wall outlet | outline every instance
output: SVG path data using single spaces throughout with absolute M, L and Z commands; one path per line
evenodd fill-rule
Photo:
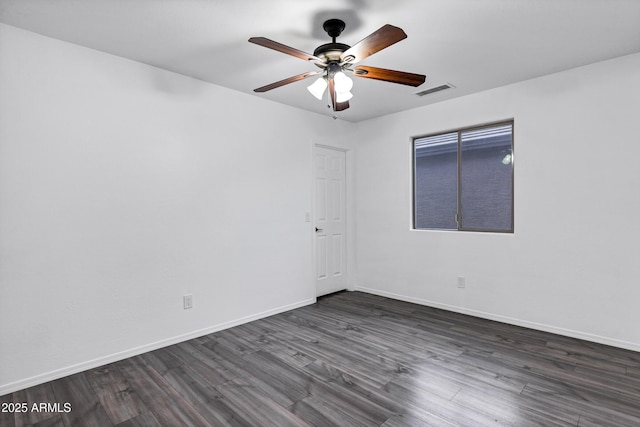
M 461 277 L 457 277 L 457 287 L 460 288 L 465 288 L 466 284 L 465 282 L 465 278 L 460 276 Z
M 193 308 L 193 298 L 192 294 L 187 294 L 183 296 L 183 308 L 185 309 L 189 309 Z

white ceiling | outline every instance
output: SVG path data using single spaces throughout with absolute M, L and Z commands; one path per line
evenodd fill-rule
M 640 51 L 640 0 L 238 0 L 0 0 L 0 22 L 172 71 L 260 97 L 326 115 L 333 115 L 326 105 L 309 94 L 306 88 L 314 79 L 298 82 L 261 94 L 253 93 L 254 88 L 317 68 L 303 60 L 246 42 L 250 36 L 262 36 L 310 53 L 319 45 L 330 41 L 321 24 L 328 18 L 342 18 L 348 26 L 338 41 L 352 45 L 386 23 L 404 28 L 408 38 L 364 60 L 362 64 L 428 75 L 427 82 L 418 88 L 365 79 L 355 78 L 351 108 L 335 114 L 345 120 L 356 122 L 599 61 Z M 447 82 L 456 88 L 419 98 L 414 93 Z

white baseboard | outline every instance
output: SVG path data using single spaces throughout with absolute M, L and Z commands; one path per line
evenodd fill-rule
M 476 310 L 451 305 L 393 293 L 365 287 L 357 286 L 354 290 L 385 297 L 431 307 L 473 316 L 481 318 L 533 329 L 556 334 L 625 349 L 640 352 L 640 344 L 592 334 L 524 320 Z
M 41 374 L 21 380 L 5 384 L 0 385 L 0 396 L 30 387 L 87 370 L 95 368 L 144 353 L 199 337 L 246 323 L 263 318 L 312 304 L 317 300 L 313 298 L 262 312 L 205 328 L 144 345 L 95 359 Z

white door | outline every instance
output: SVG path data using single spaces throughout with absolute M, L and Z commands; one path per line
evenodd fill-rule
M 346 261 L 346 217 L 346 156 L 344 151 L 320 147 L 315 147 L 315 203 L 314 210 L 315 228 L 316 278 L 317 296 L 323 295 L 345 289 L 347 288 Z

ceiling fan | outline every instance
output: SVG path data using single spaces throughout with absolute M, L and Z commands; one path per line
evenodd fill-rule
M 349 108 L 349 100 L 353 96 L 350 91 L 354 83 L 345 73 L 358 77 L 373 79 L 417 87 L 426 81 L 425 75 L 411 73 L 361 65 L 354 66 L 354 64 L 363 60 L 377 52 L 407 38 L 406 33 L 400 28 L 387 24 L 352 46 L 336 42 L 336 38 L 341 34 L 345 27 L 345 22 L 339 19 L 329 19 L 323 23 L 323 28 L 332 39 L 332 43 L 327 43 L 318 47 L 310 54 L 263 37 L 252 37 L 247 41 L 314 63 L 321 70 L 307 72 L 272 83 L 253 90 L 257 92 L 264 92 L 317 75 L 322 76 L 307 88 L 317 98 L 322 100 L 324 93 L 328 86 L 331 99 L 331 104 L 334 111 L 341 111 Z

